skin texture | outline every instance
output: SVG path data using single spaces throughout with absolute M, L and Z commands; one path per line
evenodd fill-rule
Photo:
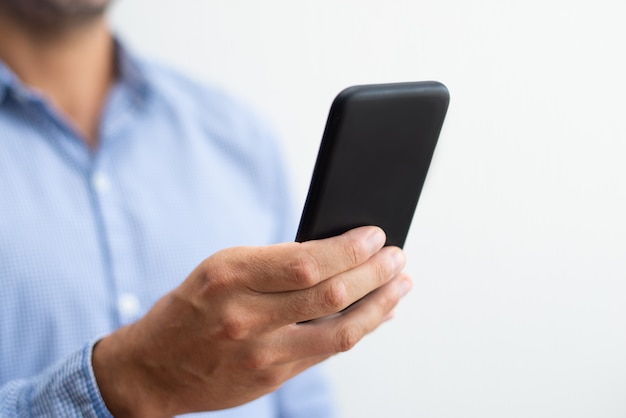
M 261 247 L 237 247 L 223 250 L 207 258 L 174 290 L 160 299 L 142 319 L 103 338 L 94 348 L 92 361 L 95 377 L 106 405 L 115 417 L 167 417 L 188 412 L 216 410 L 243 404 L 275 390 L 289 378 L 337 353 L 351 349 L 362 338 L 392 316 L 394 307 L 411 286 L 411 280 L 402 270 L 406 262 L 400 248 L 384 247 L 384 232 L 377 227 L 362 227 L 333 238 L 302 243 L 287 243 Z M 25 83 L 39 92 L 73 127 L 88 146 L 97 151 L 99 119 L 107 92 L 115 78 L 113 44 L 103 13 L 108 0 L 0 0 L 0 57 Z
M 405 265 L 404 254 L 396 247 L 383 247 L 385 234 L 377 227 L 362 227 L 335 238 L 303 243 L 288 243 L 262 247 L 242 247 L 223 250 L 206 259 L 178 288 L 161 299 L 140 321 L 117 331 L 100 342 L 94 350 L 93 366 L 105 402 L 115 416 L 133 416 L 167 417 L 188 412 L 222 409 L 246 403 L 276 389 L 289 378 L 337 353 L 349 350 L 364 336 L 388 318 L 401 297 L 411 286 L 410 278 L 400 272 Z M 310 322 L 299 323 L 313 318 L 322 318 Z

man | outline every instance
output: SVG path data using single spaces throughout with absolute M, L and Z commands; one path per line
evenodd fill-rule
M 170 71 L 135 59 L 113 39 L 104 18 L 108 0 L 0 0 L 0 327 L 0 416 L 72 416 L 167 417 L 200 410 L 219 417 L 289 417 L 328 416 L 331 412 L 326 386 L 314 365 L 350 347 L 392 315 L 393 308 L 412 283 L 403 272 L 404 256 L 398 248 L 383 247 L 384 233 L 376 227 L 361 227 L 336 238 L 299 244 L 290 242 L 293 219 L 289 213 L 282 172 L 274 144 L 266 130 L 247 110 L 219 91 L 200 87 Z

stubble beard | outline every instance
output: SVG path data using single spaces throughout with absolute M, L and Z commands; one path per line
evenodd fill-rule
M 112 0 L 0 0 L 0 13 L 4 13 L 9 15 L 14 19 L 34 30 L 45 32 L 54 32 L 72 27 L 81 26 L 102 18 Z

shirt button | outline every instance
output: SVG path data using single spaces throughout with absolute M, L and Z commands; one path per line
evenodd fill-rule
M 108 178 L 105 174 L 99 172 L 95 172 L 92 177 L 92 185 L 97 192 L 101 193 L 105 193 L 109 191 L 111 187 L 111 184 Z
M 129 293 L 125 293 L 120 295 L 118 299 L 118 310 L 123 322 L 129 322 L 136 319 L 140 315 L 141 306 L 140 302 L 136 295 Z

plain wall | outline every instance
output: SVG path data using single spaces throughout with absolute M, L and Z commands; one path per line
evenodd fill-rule
M 343 417 L 626 417 L 626 60 L 626 4 L 623 0 L 431 1 L 370 0 L 262 1 L 224 0 L 117 0 L 111 18 L 119 33 L 138 51 L 182 69 L 197 78 L 222 85 L 257 108 L 271 122 L 281 136 L 299 206 L 303 203 L 330 102 L 339 90 L 353 84 L 435 79 L 446 83 L 451 93 L 450 109 L 407 243 L 408 269 L 416 284 L 397 311 L 396 319 L 385 324 L 353 350 L 328 361 Z

